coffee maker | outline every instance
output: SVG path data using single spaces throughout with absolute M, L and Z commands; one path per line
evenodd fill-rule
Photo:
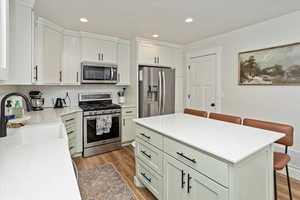
M 31 99 L 31 101 L 30 99 L 33 111 L 39 111 L 43 110 L 43 107 L 42 107 L 44 104 L 44 98 L 42 98 L 42 92 L 38 91 L 31 91 L 30 90 L 29 95 Z

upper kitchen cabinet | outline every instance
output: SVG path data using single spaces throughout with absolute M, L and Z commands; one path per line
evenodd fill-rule
M 118 46 L 118 85 L 130 85 L 130 43 L 129 41 L 121 40 L 123 41 L 119 41 Z
M 10 3 L 10 61 L 8 77 L 10 78 L 5 83 L 12 84 L 31 84 L 32 82 L 33 53 L 34 29 L 34 18 L 32 9 L 33 7 L 33 2 L 29 0 L 29 2 L 17 0 L 11 0 Z
M 81 31 L 82 41 L 82 56 L 81 60 L 84 61 L 98 62 L 111 63 L 117 64 L 117 41 L 118 39 L 116 38 L 105 36 L 90 33 L 82 32 Z
M 179 50 L 181 48 L 177 48 L 170 45 L 170 46 L 163 44 L 156 43 L 150 42 L 138 41 L 138 64 L 144 65 L 159 66 L 170 67 L 175 68 L 174 64 L 175 56 L 174 58 L 175 54 L 174 52 Z
M 64 33 L 64 46 L 63 51 L 62 66 L 61 71 L 62 69 L 62 84 L 67 85 L 75 85 L 80 84 L 80 72 L 81 52 L 81 46 L 80 33 L 78 32 L 71 31 L 65 30 Z
M 6 80 L 8 77 L 7 73 L 8 71 L 8 65 L 9 55 L 8 50 L 9 52 L 8 46 L 9 48 L 9 42 L 8 38 L 9 34 L 9 0 L 0 0 L 0 49 L 1 47 L 0 56 L 0 80 Z
M 62 81 L 62 70 L 61 72 L 62 59 L 63 43 L 64 37 L 63 33 L 64 29 L 57 25 L 44 19 L 39 17 L 37 21 L 36 29 L 36 40 L 37 44 L 36 51 L 36 65 L 33 71 L 34 82 L 40 84 L 60 84 Z

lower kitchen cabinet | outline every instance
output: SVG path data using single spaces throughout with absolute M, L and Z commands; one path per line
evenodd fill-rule
M 81 155 L 83 150 L 82 141 L 82 114 L 81 112 L 77 112 L 77 113 L 70 114 L 62 116 L 62 120 L 65 126 L 68 138 L 69 146 L 69 150 L 72 157 L 82 156 Z
M 167 155 L 165 156 L 164 189 L 165 194 L 164 199 L 167 200 L 178 200 L 186 199 L 193 200 L 201 199 L 210 200 L 228 200 L 228 192 L 226 188 L 213 181 L 207 177 L 191 168 L 171 157 Z
M 131 142 L 135 139 L 135 124 L 132 120 L 136 118 L 136 108 L 134 107 L 122 107 L 122 144 L 127 144 Z

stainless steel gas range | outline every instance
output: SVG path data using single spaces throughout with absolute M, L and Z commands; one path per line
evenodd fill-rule
M 112 103 L 112 94 L 108 93 L 84 93 L 79 95 L 79 105 L 83 110 L 83 156 L 86 157 L 118 149 L 121 147 L 121 107 L 118 105 Z

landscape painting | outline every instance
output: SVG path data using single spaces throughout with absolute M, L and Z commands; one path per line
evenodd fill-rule
M 239 73 L 239 85 L 281 85 L 300 84 L 300 43 L 293 44 L 264 49 L 253 51 L 239 53 L 239 60 L 240 64 Z

